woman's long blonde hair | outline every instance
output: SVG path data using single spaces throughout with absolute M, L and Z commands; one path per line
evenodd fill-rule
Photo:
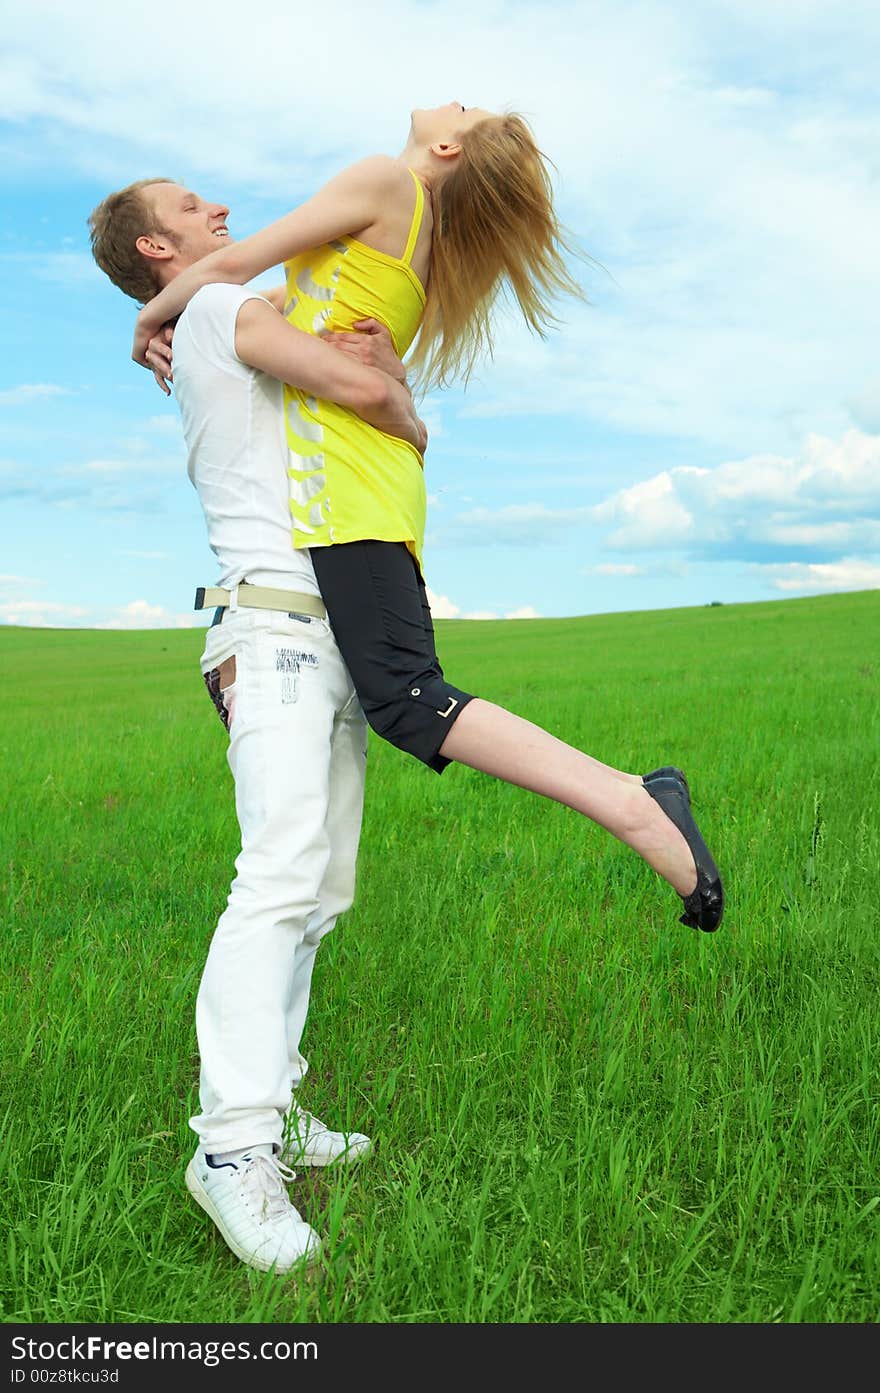
M 419 334 L 410 361 L 423 388 L 447 385 L 459 377 L 466 382 L 479 359 L 493 354 L 492 312 L 501 293 L 514 296 L 530 329 L 542 336 L 559 321 L 551 303 L 561 292 L 584 298 L 582 290 L 566 266 L 565 254 L 582 255 L 556 219 L 547 159 L 538 148 L 528 125 L 520 115 L 510 113 L 485 119 L 463 134 L 457 167 L 434 191 L 434 225 L 427 299 Z

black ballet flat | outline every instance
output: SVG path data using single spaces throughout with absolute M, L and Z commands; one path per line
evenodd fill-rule
M 690 794 L 688 782 L 682 770 L 674 766 L 663 766 L 643 776 L 643 782 L 646 786 L 659 779 L 671 778 L 678 781 L 682 785 L 688 805 L 690 807 Z
M 689 896 L 682 896 L 685 912 L 680 918 L 681 924 L 707 932 L 714 932 L 721 922 L 724 905 L 724 892 L 718 869 L 699 831 L 691 813 L 689 787 L 682 772 L 670 766 L 653 771 L 643 778 L 644 786 L 684 837 L 693 856 L 697 873 L 697 886 Z

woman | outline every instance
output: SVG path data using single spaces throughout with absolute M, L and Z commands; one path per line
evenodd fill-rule
M 266 229 L 203 258 L 165 287 L 140 313 L 132 356 L 147 366 L 147 344 L 203 285 L 216 280 L 242 284 L 282 261 L 287 272 L 286 316 L 304 332 L 345 331 L 370 316 L 386 324 L 400 358 L 419 335 L 412 359 L 426 385 L 468 376 L 478 358 L 492 351 L 492 311 L 500 292 L 511 292 L 529 326 L 541 334 L 556 320 L 550 304 L 559 292 L 580 293 L 563 260 L 568 245 L 554 213 L 548 169 L 526 123 L 516 114 L 499 115 L 450 103 L 437 109 L 413 111 L 407 143 L 400 157 L 371 156 L 334 177 L 314 197 Z M 683 898 L 685 923 L 712 932 L 723 914 L 723 890 L 717 868 L 693 820 L 687 783 L 680 771 L 667 766 L 642 779 L 601 764 L 511 713 L 447 684 L 437 658 L 422 572 L 425 492 L 422 458 L 413 446 L 368 425 L 344 409 L 288 388 L 285 397 L 294 546 L 309 549 L 329 618 L 370 724 L 377 733 L 439 772 L 453 759 L 554 799 L 590 817 L 639 853 Z

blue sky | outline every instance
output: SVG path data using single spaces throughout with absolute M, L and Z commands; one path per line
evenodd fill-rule
M 138 177 L 169 176 L 231 205 L 230 230 L 241 237 L 299 202 L 336 170 L 367 153 L 401 150 L 411 108 L 447 101 L 523 111 L 555 165 L 558 213 L 598 264 L 582 269 L 589 304 L 563 304 L 564 324 L 544 342 L 504 320 L 495 357 L 466 389 L 434 394 L 422 405 L 432 433 L 425 467 L 430 498 L 425 564 L 436 617 L 557 616 L 750 600 L 880 587 L 880 366 L 877 349 L 880 158 L 880 109 L 873 56 L 880 48 L 880 8 L 863 0 L 616 2 L 378 0 L 335 4 L 330 28 L 309 5 L 254 0 L 246 9 L 218 0 L 154 12 L 121 0 L 112 7 L 33 0 L 4 16 L 5 51 L 0 59 L 0 274 L 6 331 L 0 340 L 0 496 L 3 545 L 0 622 L 57 626 L 166 627 L 204 623 L 190 611 L 193 587 L 216 579 L 196 496 L 188 481 L 175 406 L 129 358 L 133 306 L 91 264 L 85 218 L 104 194 Z

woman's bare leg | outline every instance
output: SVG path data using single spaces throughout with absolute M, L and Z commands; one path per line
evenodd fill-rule
M 439 750 L 441 755 L 563 804 L 590 818 L 634 850 L 683 896 L 693 893 L 697 882 L 695 862 L 684 837 L 645 789 L 640 776 L 625 774 L 587 756 L 535 725 L 487 701 L 475 698 L 464 707 Z

